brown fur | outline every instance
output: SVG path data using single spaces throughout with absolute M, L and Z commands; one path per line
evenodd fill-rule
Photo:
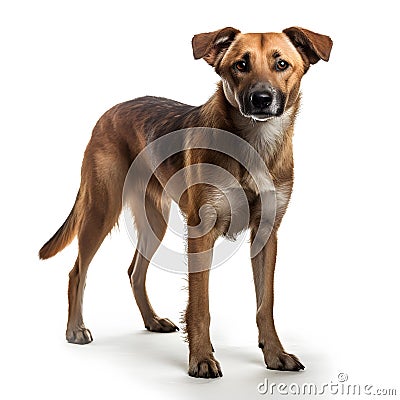
M 130 165 L 147 144 L 168 133 L 179 129 L 195 127 L 219 128 L 233 133 L 249 142 L 259 152 L 270 172 L 276 188 L 278 210 L 272 233 L 266 245 L 252 260 L 252 264 L 257 301 L 257 323 L 259 330 L 259 341 L 268 369 L 297 370 L 304 368 L 296 356 L 284 352 L 274 326 L 273 315 L 273 280 L 277 247 L 277 232 L 289 200 L 293 183 L 293 166 L 292 143 L 293 127 L 300 100 L 299 90 L 301 78 L 311 65 L 321 59 L 328 60 L 332 44 L 330 38 L 299 27 L 287 28 L 283 33 L 243 34 L 233 28 L 195 35 L 192 42 L 194 58 L 205 58 L 222 78 L 215 93 L 203 106 L 195 107 L 162 98 L 144 97 L 116 105 L 104 114 L 97 123 L 84 155 L 80 187 L 74 207 L 64 224 L 39 252 L 40 259 L 52 257 L 70 243 L 74 236 L 78 235 L 79 255 L 71 272 L 68 292 L 69 302 L 69 313 L 66 337 L 69 342 L 83 344 L 92 341 L 91 332 L 83 325 L 82 304 L 86 275 L 90 262 L 106 236 L 117 222 L 120 213 L 123 185 Z M 145 245 L 152 256 L 157 249 L 157 244 L 146 241 L 146 225 L 137 205 L 141 200 L 140 194 L 144 194 L 147 217 L 158 239 L 162 241 L 166 228 L 165 216 L 169 213 L 171 199 L 162 195 L 167 179 L 187 165 L 207 163 L 223 166 L 239 181 L 246 193 L 250 209 L 250 227 L 252 242 L 260 223 L 260 195 L 250 176 L 237 161 L 213 151 L 197 150 L 178 153 L 169 163 L 160 165 L 161 178 L 153 176 L 146 188 L 142 188 L 138 179 L 137 196 L 133 193 L 132 208 L 138 233 L 138 246 L 128 272 L 134 294 L 147 329 L 159 332 L 170 332 L 178 329 L 170 320 L 158 317 L 150 304 L 145 287 L 146 273 L 151 257 L 144 257 L 139 249 Z M 186 217 L 189 228 L 195 228 L 199 222 L 199 210 L 202 205 L 211 204 L 217 209 L 218 218 L 213 229 L 201 237 L 188 239 L 189 286 L 189 300 L 185 316 L 189 347 L 189 372 L 191 376 L 207 378 L 222 376 L 220 365 L 214 357 L 209 332 L 210 317 L 208 299 L 208 284 L 213 245 L 218 237 L 227 233 L 230 216 L 220 202 L 213 199 L 213 193 L 207 185 L 190 185 L 190 175 L 187 190 L 179 201 L 179 205 Z M 242 111 L 247 107 L 256 107 L 253 90 L 259 86 L 271 94 L 271 104 L 267 107 L 274 116 L 268 116 L 263 104 L 264 119 L 249 117 Z M 277 62 L 280 58 L 289 63 L 289 68 L 278 72 Z M 235 63 L 245 59 L 248 70 L 240 72 Z

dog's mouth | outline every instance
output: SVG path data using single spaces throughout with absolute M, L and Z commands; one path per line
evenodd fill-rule
M 242 107 L 240 107 L 240 113 L 241 113 L 243 117 L 250 119 L 255 122 L 264 122 L 280 117 L 283 113 L 283 111 L 278 113 L 252 113 L 250 114 L 243 111 Z
M 274 115 L 270 113 L 256 113 L 248 115 L 242 114 L 246 117 L 250 118 L 255 121 L 264 122 L 269 120 L 281 116 L 279 115 Z

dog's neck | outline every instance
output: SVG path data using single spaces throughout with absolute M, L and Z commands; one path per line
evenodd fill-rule
M 295 105 L 285 111 L 281 116 L 272 118 L 266 121 L 257 121 L 251 118 L 243 116 L 237 108 L 231 105 L 225 96 L 221 81 L 214 95 L 206 102 L 202 108 L 206 117 L 205 123 L 209 126 L 217 127 L 229 131 L 238 135 L 250 143 L 263 158 L 270 160 L 276 157 L 282 147 L 283 143 L 293 135 L 293 127 L 300 100 L 296 101 Z

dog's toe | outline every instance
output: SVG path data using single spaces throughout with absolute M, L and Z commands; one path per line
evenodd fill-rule
M 167 318 L 165 318 L 153 317 L 151 320 L 147 321 L 145 325 L 146 329 L 152 332 L 156 332 L 165 333 L 178 331 L 179 329 L 174 323 Z
M 306 369 L 304 366 L 295 355 L 291 354 L 282 351 L 274 354 L 265 354 L 265 361 L 268 369 L 274 370 L 289 371 L 298 371 Z
M 198 361 L 192 361 L 189 366 L 188 374 L 193 377 L 200 378 L 207 378 L 205 379 L 222 377 L 223 376 L 219 362 L 211 355 L 211 356 L 203 358 Z
M 82 344 L 87 344 L 93 341 L 93 337 L 89 329 L 88 329 L 84 327 L 77 327 L 79 328 L 71 329 L 67 330 L 66 337 L 67 341 L 70 343 L 84 345 Z

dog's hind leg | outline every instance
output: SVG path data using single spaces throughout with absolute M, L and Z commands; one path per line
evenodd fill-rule
M 170 207 L 170 200 L 165 197 L 163 202 L 161 199 L 161 187 L 157 184 L 152 186 L 157 188 L 158 195 L 151 197 L 147 195 L 144 197 L 146 212 L 140 212 L 137 208 L 135 211 L 134 200 L 132 210 L 135 217 L 135 223 L 138 233 L 138 239 L 137 248 L 132 262 L 129 268 L 128 272 L 134 296 L 142 316 L 146 329 L 155 332 L 172 332 L 178 330 L 177 326 L 167 318 L 160 318 L 155 312 L 149 300 L 146 289 L 146 277 L 147 271 L 150 261 L 160 244 L 165 234 L 167 226 Z
M 82 307 L 85 284 L 88 267 L 98 249 L 106 236 L 111 230 L 117 221 L 119 215 L 120 209 L 112 210 L 108 210 L 93 206 L 93 207 L 86 211 L 80 228 L 78 234 L 79 254 L 74 266 L 69 275 L 69 285 L 68 292 L 69 306 L 68 321 L 66 335 L 67 341 L 71 343 L 84 344 L 91 342 L 93 339 L 91 333 L 84 325 L 82 314 Z
M 85 345 L 93 340 L 91 333 L 84 325 L 82 314 L 82 306 L 86 277 L 89 265 L 106 236 L 116 224 L 122 208 L 122 192 L 125 176 L 128 169 L 128 163 L 122 158 L 114 157 L 110 146 L 110 155 L 102 153 L 95 153 L 89 144 L 87 152 L 89 155 L 85 156 L 82 168 L 82 180 L 80 193 L 82 200 L 77 211 L 79 216 L 78 239 L 79 254 L 74 266 L 69 275 L 68 297 L 69 301 L 68 321 L 66 334 L 67 342 Z

